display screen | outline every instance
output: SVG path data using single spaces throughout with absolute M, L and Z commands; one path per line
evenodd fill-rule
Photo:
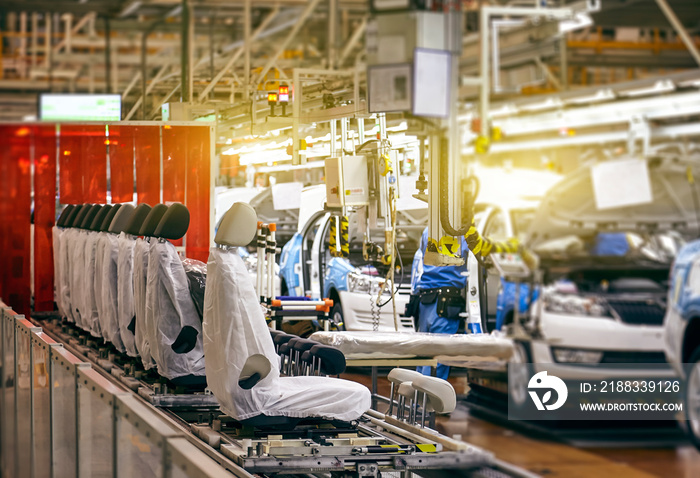
M 121 121 L 121 96 L 117 94 L 41 94 L 39 109 L 41 121 Z

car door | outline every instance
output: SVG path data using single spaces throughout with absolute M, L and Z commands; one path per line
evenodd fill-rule
M 321 226 L 327 222 L 327 213 L 320 211 L 312 216 L 303 228 L 302 234 L 301 264 L 303 283 L 303 291 L 304 295 L 310 295 L 314 297 L 320 297 L 320 286 L 318 264 L 318 245 L 322 235 Z
M 484 297 L 486 301 L 486 312 L 487 330 L 491 330 L 495 329 L 498 295 L 501 285 L 501 279 L 496 268 L 492 266 L 485 268 L 484 273 L 485 290 Z M 494 241 L 505 241 L 509 238 L 508 229 L 507 218 L 503 210 L 499 207 L 495 207 L 489 211 L 483 231 L 482 235 Z

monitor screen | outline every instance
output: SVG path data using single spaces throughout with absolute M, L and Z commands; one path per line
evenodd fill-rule
M 121 96 L 117 94 L 40 94 L 40 100 L 39 111 L 41 120 L 46 121 L 121 121 Z

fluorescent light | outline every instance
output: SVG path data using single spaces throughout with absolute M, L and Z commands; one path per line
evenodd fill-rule
M 508 116 L 515 114 L 517 114 L 518 110 L 513 104 L 506 104 L 496 109 L 492 110 L 489 114 L 491 118 L 499 117 Z
M 611 89 L 607 88 L 607 89 L 598 90 L 595 94 L 581 97 L 576 97 L 564 100 L 566 104 L 583 104 L 604 101 L 612 100 L 616 98 L 615 94 Z
M 621 96 L 622 95 L 634 97 L 648 95 L 664 93 L 670 92 L 675 90 L 675 86 L 670 80 L 666 79 L 664 80 L 658 80 L 653 86 L 620 91 Z
M 588 27 L 593 25 L 593 20 L 588 14 L 584 13 L 576 13 L 574 20 L 567 20 L 559 22 L 559 32 L 563 34 L 576 30 Z
M 522 111 L 539 111 L 549 109 L 557 108 L 563 106 L 562 101 L 558 98 L 549 98 L 546 100 L 541 102 L 523 105 L 518 108 Z

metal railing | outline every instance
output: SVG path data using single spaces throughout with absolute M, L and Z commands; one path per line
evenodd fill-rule
M 125 389 L 117 386 L 45 334 L 42 329 L 0 302 L 0 475 L 7 478 L 130 477 L 136 476 L 209 478 L 230 477 L 230 473 L 188 441 L 180 430 Z

